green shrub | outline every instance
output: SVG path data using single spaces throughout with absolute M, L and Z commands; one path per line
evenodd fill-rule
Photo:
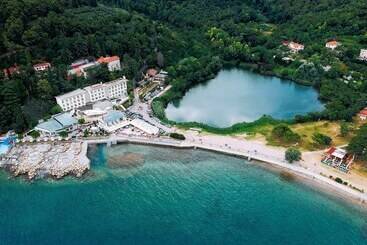
M 332 140 L 329 136 L 319 133 L 314 133 L 312 137 L 312 138 L 316 144 L 324 146 L 329 146 L 331 144 Z
M 85 123 L 85 119 L 84 118 L 80 118 L 79 120 L 78 118 L 78 123 L 80 124 L 84 124 Z
M 29 133 L 29 134 L 32 138 L 36 139 L 36 138 L 40 137 L 40 133 L 38 131 L 34 130 Z
M 343 184 L 343 180 L 341 178 L 337 177 L 336 176 L 335 181 L 338 183 Z
M 290 147 L 292 148 L 288 148 L 285 153 L 285 158 L 289 163 L 293 163 L 292 162 L 301 160 L 301 152 L 296 148 Z
M 66 138 L 68 135 L 69 134 L 65 131 L 61 131 L 59 134 L 59 136 L 63 137 L 61 138 Z

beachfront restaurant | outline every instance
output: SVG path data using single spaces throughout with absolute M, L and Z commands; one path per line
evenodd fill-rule
M 339 148 L 331 147 L 323 154 L 322 163 L 323 163 L 338 169 L 344 172 L 348 172 L 354 160 L 354 155 L 350 154 L 348 154 L 346 150 Z
M 38 124 L 34 129 L 40 132 L 42 134 L 40 135 L 49 136 L 55 136 L 64 131 L 69 132 L 70 132 L 76 129 L 77 123 L 78 123 L 76 119 L 72 117 L 69 113 L 61 113 L 51 117 L 51 118 L 46 121 L 43 121 Z
M 115 110 L 112 110 L 108 112 L 99 120 L 99 127 L 110 133 L 115 131 L 119 129 L 128 125 L 129 125 L 129 122 L 125 120 L 125 115 L 123 112 Z

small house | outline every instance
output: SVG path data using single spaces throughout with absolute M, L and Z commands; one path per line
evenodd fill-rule
M 333 41 L 328 41 L 325 45 L 325 47 L 333 50 L 337 48 L 339 45 L 340 47 L 340 43 L 335 40 L 331 40 Z
M 51 69 L 51 64 L 47 62 L 43 62 L 45 63 L 40 63 L 33 65 L 34 70 L 37 72 L 41 72 L 49 69 L 50 67 Z
M 367 118 L 367 106 L 366 108 L 362 109 L 359 113 L 358 115 L 361 120 L 366 120 Z

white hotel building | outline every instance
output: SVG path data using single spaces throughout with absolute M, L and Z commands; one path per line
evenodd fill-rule
M 62 95 L 55 97 L 58 105 L 64 110 L 62 111 L 67 111 L 75 109 L 86 105 L 89 103 L 93 103 L 100 100 L 109 99 L 109 100 L 116 99 L 122 102 L 126 101 L 128 97 L 127 90 L 127 79 L 124 77 L 116 80 L 105 83 L 101 83 L 89 86 L 82 89 L 78 89 Z

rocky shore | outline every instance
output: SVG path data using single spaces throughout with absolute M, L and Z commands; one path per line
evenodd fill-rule
M 62 178 L 67 175 L 72 175 L 80 178 L 84 173 L 90 169 L 89 159 L 86 157 L 87 145 L 82 142 L 53 142 L 51 143 L 20 144 L 12 148 L 7 157 L 7 158 L 2 161 L 1 166 L 9 170 L 14 176 L 25 175 L 31 180 L 32 179 L 42 177 L 50 177 L 58 179 Z

